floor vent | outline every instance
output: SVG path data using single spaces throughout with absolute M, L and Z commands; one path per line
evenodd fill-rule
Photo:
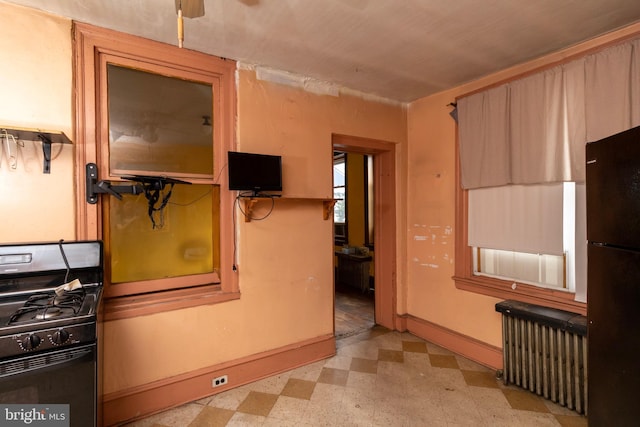
M 503 377 L 505 385 L 513 384 L 535 393 L 581 414 L 587 415 L 587 328 L 586 317 L 568 312 L 509 300 L 496 304 L 496 311 L 502 313 L 503 335 Z

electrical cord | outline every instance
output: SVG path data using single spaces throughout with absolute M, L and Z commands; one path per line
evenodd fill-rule
M 66 271 L 65 276 L 64 283 L 67 283 L 70 271 L 70 267 L 63 245 L 64 240 L 60 239 L 58 243 L 59 249 L 66 267 Z
M 240 202 L 241 199 L 254 196 L 255 198 L 255 194 L 251 193 L 244 192 L 240 192 L 236 197 L 234 204 L 237 205 L 238 210 L 247 218 L 252 221 L 258 221 L 263 220 L 267 218 L 272 214 L 275 204 L 275 200 L 276 196 L 269 196 L 267 195 L 258 197 L 270 198 L 272 203 L 270 209 L 264 216 L 260 217 L 254 217 L 249 214 L 242 209 L 242 205 Z M 232 209 L 233 235 L 233 263 L 232 268 L 235 273 L 237 270 L 237 221 L 236 209 Z
M 243 198 L 253 197 L 247 193 L 239 193 L 236 198 L 236 202 L 240 211 L 248 218 L 252 221 L 259 221 L 267 219 L 272 213 L 275 205 L 275 196 L 263 195 L 257 196 L 263 198 L 270 198 L 272 203 L 270 209 L 264 216 L 260 217 L 254 217 L 244 211 L 241 206 L 239 200 Z

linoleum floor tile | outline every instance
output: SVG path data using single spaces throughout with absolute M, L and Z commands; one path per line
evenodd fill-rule
M 246 386 L 238 388 L 229 390 L 215 395 L 209 400 L 208 406 L 211 406 L 224 409 L 236 410 L 241 403 L 246 399 L 249 394 L 250 390 Z
M 454 355 L 454 353 L 436 344 L 431 343 L 426 341 L 427 349 L 430 355 L 431 354 L 450 355 Z
M 281 396 L 286 396 L 300 399 L 309 400 L 314 390 L 316 383 L 311 381 L 302 380 L 293 378 L 290 378 L 281 393 Z
M 378 367 L 378 361 L 374 360 L 359 358 L 352 358 L 349 370 L 358 372 L 376 374 Z
M 427 353 L 427 347 L 425 342 L 419 341 L 402 341 L 402 347 L 403 351 L 408 352 L 423 353 Z
M 281 420 L 294 420 L 302 417 L 307 410 L 310 401 L 297 398 L 285 396 L 280 396 L 269 413 L 268 418 L 271 418 Z
M 451 355 L 431 354 L 430 353 L 429 358 L 430 362 L 433 367 L 459 369 L 457 361 L 455 357 Z
M 323 367 L 326 368 L 340 369 L 344 370 L 348 370 L 351 364 L 352 357 L 350 356 L 336 355 L 326 360 L 326 362 Z
M 550 413 L 550 411 L 539 397 L 529 391 L 512 388 L 504 388 L 502 391 L 512 408 L 525 411 L 530 411 L 544 413 Z
M 233 416 L 229 421 L 225 427 L 246 427 L 261 426 L 265 422 L 267 418 L 263 416 L 256 415 L 245 413 L 240 412 L 236 412 Z
M 376 381 L 377 379 L 375 374 L 365 373 L 362 372 L 350 371 L 346 386 L 349 388 L 353 388 L 368 391 L 376 387 Z
M 494 373 L 490 372 L 473 371 L 461 370 L 466 383 L 470 386 L 482 387 L 491 388 L 500 388 L 499 382 L 496 378 Z
M 347 382 L 349 371 L 340 369 L 328 368 L 323 368 L 323 369 L 318 379 L 318 383 L 330 384 L 335 385 L 341 386 L 345 386 Z
M 381 361 L 393 362 L 402 363 L 404 362 L 404 355 L 402 351 L 396 350 L 381 349 L 378 350 L 378 360 Z
M 324 405 L 330 407 L 341 402 L 345 392 L 345 388 L 346 387 L 332 384 L 317 383 L 313 393 L 310 400 L 312 402 L 315 404 Z
M 255 391 L 251 391 L 246 398 L 240 405 L 237 410 L 239 412 L 266 417 L 269 413 L 278 399 L 278 395 Z
M 322 360 L 322 361 L 317 362 L 297 368 L 291 371 L 290 372 L 290 378 L 293 378 L 312 381 L 316 382 L 322 370 L 325 365 L 326 361 Z
M 588 427 L 588 422 L 587 417 L 582 416 L 562 415 L 558 415 L 554 415 L 556 419 L 562 427 Z
M 253 391 L 258 391 L 266 393 L 279 394 L 282 390 L 286 384 L 290 376 L 289 372 L 269 377 L 252 383 L 250 389 Z
M 194 420 L 202 410 L 204 406 L 193 403 L 187 403 L 187 404 L 153 415 L 145 419 L 134 422 L 126 425 L 129 427 L 150 427 L 155 425 L 159 425 L 163 427 L 184 427 Z
M 225 427 L 229 421 L 234 416 L 235 411 L 231 410 L 212 407 L 204 407 L 198 415 L 187 427 Z
M 307 419 L 291 419 L 287 420 L 269 417 L 267 417 L 265 421 L 261 425 L 261 427 L 314 427 L 305 420 Z
M 487 367 L 479 364 L 464 357 L 457 355 L 455 355 L 458 365 L 461 369 L 471 371 L 490 372 L 495 375 L 495 370 L 487 368 Z

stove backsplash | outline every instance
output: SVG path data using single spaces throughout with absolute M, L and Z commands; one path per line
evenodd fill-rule
M 7 274 L 34 273 L 55 270 L 64 270 L 68 267 L 72 269 L 98 267 L 102 267 L 102 246 L 100 242 L 93 241 L 85 242 L 64 242 L 60 244 L 44 243 L 17 245 L 0 245 L 0 275 Z

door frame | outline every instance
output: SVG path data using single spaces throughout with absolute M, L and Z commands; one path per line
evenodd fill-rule
M 375 323 L 394 331 L 397 312 L 396 270 L 397 266 L 396 257 L 396 219 L 395 150 L 396 144 L 386 141 L 340 134 L 332 134 L 332 151 L 373 155 L 374 169 L 374 262 L 375 288 Z

